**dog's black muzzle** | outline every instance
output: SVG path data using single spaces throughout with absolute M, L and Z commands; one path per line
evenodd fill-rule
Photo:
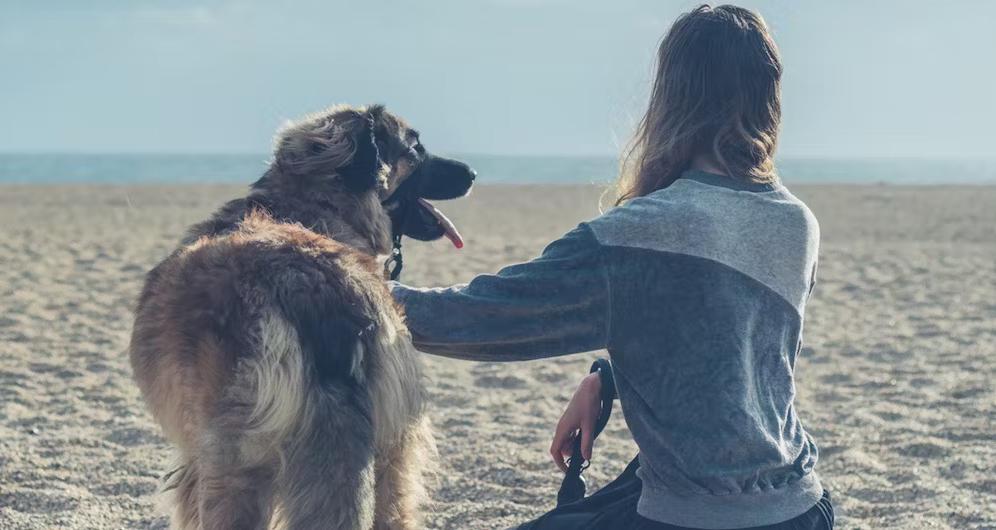
M 414 176 L 407 179 L 406 184 L 413 180 L 417 180 L 418 189 L 417 196 L 429 200 L 446 200 L 458 198 L 466 195 L 470 190 L 476 177 L 476 172 L 466 164 L 460 161 L 431 155 L 427 155 Z
M 431 212 L 418 202 L 419 198 L 430 200 L 448 200 L 458 198 L 468 194 L 476 178 L 476 172 L 465 163 L 455 160 L 426 154 L 421 164 L 383 203 L 391 218 L 392 224 L 392 231 L 395 237 L 404 236 L 423 241 L 433 241 L 445 235 L 445 229 Z
M 401 250 L 401 237 L 405 236 L 422 241 L 433 241 L 447 235 L 447 226 L 424 204 L 418 199 L 433 200 L 446 200 L 458 198 L 468 194 L 476 178 L 476 172 L 466 164 L 462 162 L 425 153 L 422 161 L 416 170 L 382 203 L 387 210 L 391 219 L 394 248 L 391 256 L 385 266 L 385 272 L 392 279 L 398 279 L 403 265 Z

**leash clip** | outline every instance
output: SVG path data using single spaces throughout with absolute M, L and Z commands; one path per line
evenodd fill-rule
M 399 279 L 403 266 L 403 258 L 401 248 L 401 236 L 395 236 L 392 250 L 390 255 L 384 263 L 384 273 L 385 277 L 393 281 Z

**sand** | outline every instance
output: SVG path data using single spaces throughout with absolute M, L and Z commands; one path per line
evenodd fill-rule
M 798 364 L 798 410 L 822 449 L 818 469 L 838 504 L 839 528 L 996 528 L 996 372 L 996 187 L 800 187 L 795 190 L 816 212 L 823 226 L 820 280 L 809 309 L 804 353 Z M 125 351 L 131 323 L 131 308 L 146 270 L 172 250 L 183 229 L 241 190 L 235 187 L 1 186 L 0 191 L 0 528 L 164 528 L 167 520 L 155 511 L 155 494 L 170 453 L 132 383 Z M 552 508 L 560 477 L 546 453 L 553 426 L 594 353 L 559 359 L 507 365 L 426 358 L 433 417 L 441 453 L 442 473 L 428 527 L 443 529 L 504 528 Z M 449 284 L 537 254 L 548 241 L 596 213 L 597 190 L 587 187 L 533 187 L 480 187 L 469 200 L 444 205 L 467 237 L 467 248 L 457 252 L 445 242 L 407 245 L 405 280 L 416 285 Z M 606 483 L 636 453 L 618 413 L 596 445 L 591 475 L 594 486 Z

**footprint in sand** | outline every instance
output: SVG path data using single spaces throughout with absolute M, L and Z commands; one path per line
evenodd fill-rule
M 962 483 L 962 486 L 968 489 L 974 490 L 974 491 L 996 497 L 996 479 L 988 479 L 986 480 Z
M 150 444 L 155 444 L 159 442 L 159 436 L 150 430 L 134 428 L 125 428 L 115 430 L 106 436 L 105 440 L 112 443 L 128 447 L 132 447 Z
M 124 495 L 137 498 L 155 493 L 158 488 L 158 483 L 156 480 L 144 479 L 134 479 L 128 478 L 114 482 L 99 484 L 90 487 L 89 490 L 92 494 L 99 496 L 114 497 Z
M 21 489 L 15 493 L 0 493 L 0 508 L 9 509 L 16 512 L 38 514 L 46 514 L 67 511 L 76 509 L 78 505 L 78 500 L 58 492 L 53 492 Z
M 946 456 L 950 453 L 950 449 L 939 444 L 928 442 L 923 443 L 916 443 L 898 447 L 897 452 L 906 456 L 923 459 L 933 459 L 942 458 Z
M 513 375 L 497 376 L 499 375 L 486 375 L 475 378 L 475 385 L 479 387 L 505 389 L 515 389 L 524 388 L 529 384 L 526 379 Z

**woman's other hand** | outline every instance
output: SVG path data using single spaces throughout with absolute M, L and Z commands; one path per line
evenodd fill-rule
M 566 461 L 573 453 L 573 441 L 580 429 L 581 434 L 581 450 L 584 460 L 590 460 L 592 454 L 595 425 L 601 409 L 601 379 L 597 372 L 585 377 L 579 385 L 557 425 L 550 449 L 550 453 L 557 466 L 563 471 L 567 472 L 567 465 Z

